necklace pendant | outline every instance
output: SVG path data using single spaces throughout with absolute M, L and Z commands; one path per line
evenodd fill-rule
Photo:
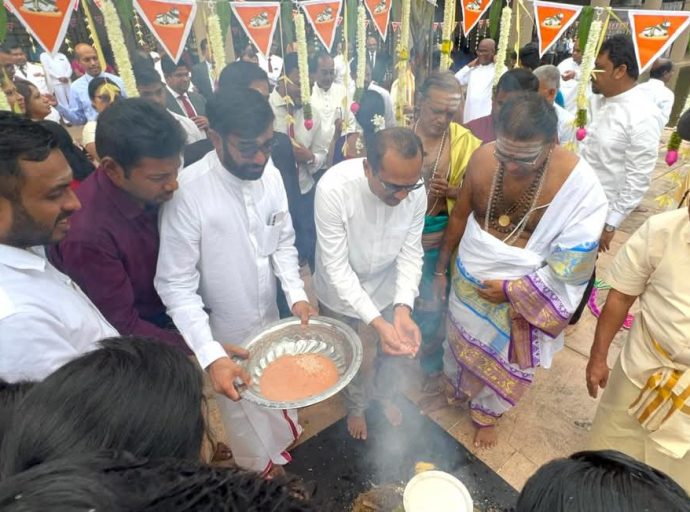
M 501 215 L 498 220 L 498 222 L 499 226 L 504 227 L 504 228 L 509 226 L 511 222 L 511 218 L 507 215 Z

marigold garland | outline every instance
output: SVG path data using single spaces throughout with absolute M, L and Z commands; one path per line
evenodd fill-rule
M 502 10 L 500 22 L 500 27 L 499 38 L 495 69 L 493 80 L 493 87 L 496 87 L 501 76 L 504 68 L 507 55 L 507 51 L 509 43 L 512 18 L 512 10 L 508 4 Z
M 404 111 L 406 104 L 407 91 L 408 87 L 407 79 L 409 51 L 408 50 L 410 25 L 410 0 L 402 0 L 402 5 L 401 34 L 397 50 L 399 59 L 397 66 L 398 72 L 398 83 L 397 104 L 395 107 L 397 124 L 400 126 L 406 126 Z
M 595 66 L 595 61 L 598 51 L 600 36 L 602 32 L 603 22 L 597 18 L 591 24 L 588 37 L 580 66 L 580 74 L 577 93 L 577 103 L 578 107 L 577 118 L 579 128 L 576 133 L 576 137 L 579 142 L 586 137 L 587 132 L 585 126 L 587 123 L 587 110 L 588 106 L 587 91 L 591 76 Z
M 208 41 L 214 63 L 214 70 L 223 70 L 226 65 L 226 59 L 220 18 L 217 13 L 213 12 L 207 19 L 208 25 Z
M 357 37 L 356 41 L 357 59 L 357 76 L 355 82 L 356 89 L 354 95 L 354 101 L 351 109 L 355 114 L 359 107 L 359 103 L 364 91 L 364 82 L 366 71 L 366 14 L 364 4 L 359 4 L 357 14 Z
M 440 65 L 440 70 L 446 70 L 450 68 L 451 62 L 450 54 L 452 48 L 451 39 L 451 35 L 454 27 L 454 23 L 456 4 L 455 0 L 446 0 L 444 11 L 443 27 L 442 32 L 441 58 Z
M 103 14 L 106 31 L 113 53 L 125 91 L 129 98 L 139 97 L 134 74 L 125 42 L 119 17 L 116 8 L 111 0 L 103 0 L 101 9 Z
M 308 54 L 306 38 L 305 21 L 303 13 L 299 12 L 295 17 L 295 25 L 298 59 L 298 64 L 300 80 L 300 92 L 304 117 L 304 125 L 309 131 L 313 127 L 313 123 L 311 107 L 311 93 L 309 79 Z

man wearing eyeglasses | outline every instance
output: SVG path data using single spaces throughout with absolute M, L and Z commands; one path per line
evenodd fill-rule
M 423 150 L 420 138 L 408 129 L 395 127 L 376 132 L 366 141 L 367 158 L 346 160 L 331 168 L 320 181 L 316 191 L 315 216 L 317 234 L 316 269 L 313 283 L 323 314 L 343 321 L 357 331 L 360 324 L 372 326 L 376 330 L 380 344 L 374 365 L 373 387 L 369 384 L 360 370 L 344 393 L 348 409 L 348 430 L 355 439 L 367 439 L 367 428 L 364 415 L 369 403 L 369 390 L 373 388 L 372 398 L 379 401 L 389 422 L 395 427 L 402 422 L 401 410 L 395 404 L 395 391 L 404 379 L 400 378 L 396 357 L 415 357 L 421 342 L 421 333 L 411 316 L 422 272 L 423 252 L 421 241 L 426 207 L 426 197 L 422 179 Z
M 282 466 L 291 460 L 286 450 L 300 434 L 296 411 L 266 409 L 241 400 L 233 382 L 238 375 L 247 384 L 250 378 L 229 358 L 239 352 L 228 349 L 227 343 L 243 344 L 252 332 L 280 318 L 276 302 L 276 276 L 281 284 L 292 312 L 305 324 L 316 311 L 310 306 L 300 277 L 294 232 L 285 191 L 280 173 L 269 160 L 273 146 L 273 113 L 267 100 L 255 89 L 241 88 L 230 91 L 221 89 L 213 95 L 209 103 L 210 138 L 215 149 L 181 174 L 180 189 L 161 214 L 161 243 L 155 285 L 172 318 L 204 369 L 208 371 L 218 402 L 235 462 L 243 468 L 270 475 L 283 473 Z

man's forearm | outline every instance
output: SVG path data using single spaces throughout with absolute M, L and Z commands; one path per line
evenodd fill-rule
M 599 357 L 606 358 L 613 339 L 622 326 L 626 319 L 629 309 L 635 301 L 637 297 L 626 295 L 611 288 L 604 307 L 597 324 L 594 341 L 590 353 L 591 357 Z
M 467 219 L 462 219 L 455 216 L 451 215 L 446 232 L 443 237 L 440 248 L 435 270 L 438 273 L 445 273 L 447 269 L 453 253 L 458 246 L 465 230 Z

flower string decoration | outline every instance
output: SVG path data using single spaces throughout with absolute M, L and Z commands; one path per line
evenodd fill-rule
M 113 53 L 124 87 L 126 95 L 131 98 L 139 97 L 134 74 L 128 52 L 125 42 L 119 17 L 116 8 L 111 0 L 104 0 L 102 3 L 102 10 L 106 31 Z
M 444 11 L 444 17 L 442 27 L 441 59 L 440 64 L 440 70 L 446 70 L 450 68 L 451 62 L 450 54 L 452 49 L 451 36 L 454 26 L 454 21 L 456 4 L 455 0 L 446 0 Z
M 11 109 L 7 97 L 0 86 L 0 110 L 5 111 L 10 111 Z M 2 75 L 0 78 L 0 85 L 5 81 L 9 81 L 9 79 L 3 68 L 1 68 Z
M 300 79 L 300 96 L 301 96 L 304 119 L 304 125 L 307 130 L 311 130 L 314 124 L 312 116 L 311 103 L 311 95 L 309 79 L 308 55 L 304 15 L 300 12 L 295 17 L 295 23 L 299 73 Z
M 223 70 L 226 65 L 226 60 L 223 36 L 220 19 L 217 13 L 214 10 L 208 18 L 208 40 L 214 64 L 214 70 Z
M 587 123 L 587 110 L 588 106 L 587 91 L 590 79 L 594 71 L 595 61 L 598 51 L 600 41 L 600 37 L 602 33 L 603 23 L 599 18 L 602 12 L 601 8 L 597 8 L 597 19 L 592 21 L 589 34 L 583 54 L 580 66 L 580 74 L 577 92 L 577 103 L 578 109 L 576 118 L 578 129 L 576 132 L 576 137 L 578 141 L 583 141 L 587 134 L 587 131 L 585 127 Z
M 400 33 L 400 38 L 397 49 L 399 61 L 397 65 L 398 73 L 398 84 L 397 103 L 395 107 L 396 113 L 396 119 L 399 126 L 405 126 L 406 122 L 404 111 L 406 104 L 408 85 L 407 80 L 409 52 L 408 49 L 410 25 L 410 0 L 402 0 L 402 15 Z
M 359 109 L 359 102 L 364 92 L 364 82 L 366 71 L 366 17 L 364 4 L 359 4 L 357 14 L 357 37 L 356 41 L 357 75 L 355 83 L 356 88 L 350 110 L 356 114 Z
M 495 89 L 502 74 L 506 60 L 509 42 L 512 19 L 512 10 L 508 4 L 502 10 L 500 22 L 500 29 L 498 47 L 496 55 L 496 63 L 493 81 L 493 88 Z
M 374 132 L 382 131 L 385 127 L 385 117 L 379 114 L 375 114 L 371 120 L 371 122 L 374 127 Z

